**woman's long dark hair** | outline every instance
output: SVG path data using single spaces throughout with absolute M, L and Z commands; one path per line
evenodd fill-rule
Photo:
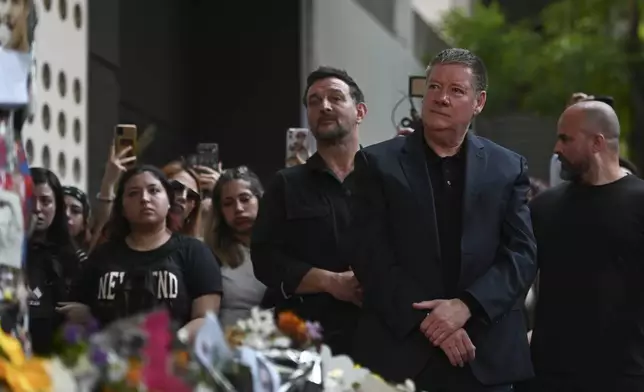
M 75 245 L 85 251 L 88 249 L 91 241 L 91 232 L 89 224 L 91 209 L 87 195 L 77 187 L 71 186 L 62 186 L 64 196 L 70 196 L 79 201 L 82 205 L 83 229 L 74 239 Z
M 45 239 L 50 242 L 58 246 L 64 246 L 73 243 L 68 228 L 66 212 L 66 206 L 62 186 L 56 175 L 48 169 L 37 167 L 31 167 L 30 172 L 34 185 L 40 185 L 47 184 L 52 190 L 55 206 L 55 214 L 53 219 L 45 234 Z
M 146 172 L 151 174 L 158 179 L 166 192 L 170 205 L 174 204 L 174 193 L 170 184 L 166 177 L 160 169 L 150 165 L 145 165 L 132 168 L 124 173 L 118 183 L 115 197 L 109 221 L 107 225 L 108 235 L 109 240 L 117 241 L 124 240 L 131 231 L 130 224 L 124 216 L 123 208 L 124 188 L 128 181 L 135 176 Z M 169 213 L 166 222 L 170 230 L 175 231 L 172 222 L 172 217 Z
M 48 169 L 36 167 L 31 167 L 30 172 L 34 185 L 38 185 L 47 184 L 52 190 L 55 206 L 55 215 L 50 225 L 44 234 L 44 239 L 46 243 L 54 248 L 60 257 L 60 261 L 65 273 L 68 277 L 78 269 L 78 261 L 76 255 L 77 249 L 69 232 L 66 213 L 66 208 L 62 186 L 56 175 Z M 33 234 L 29 241 L 30 246 L 34 244 L 35 239 Z
M 250 192 L 258 199 L 262 197 L 264 191 L 261 183 L 257 175 L 246 167 L 242 166 L 237 168 L 225 170 L 220 177 L 213 191 L 212 202 L 212 209 L 213 219 L 212 224 L 205 236 L 205 241 L 223 265 L 231 267 L 238 267 L 243 261 L 243 255 L 238 245 L 239 245 L 232 229 L 227 223 L 223 214 L 222 203 L 222 194 L 224 186 L 229 183 L 236 180 L 245 181 L 249 183 Z

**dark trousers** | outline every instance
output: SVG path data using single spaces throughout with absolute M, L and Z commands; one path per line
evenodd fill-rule
M 448 362 L 442 360 L 428 364 L 425 368 L 414 380 L 417 391 L 432 392 L 510 392 L 514 391 L 513 385 L 504 385 L 486 386 L 481 384 L 474 376 L 468 364 L 463 368 L 451 366 Z

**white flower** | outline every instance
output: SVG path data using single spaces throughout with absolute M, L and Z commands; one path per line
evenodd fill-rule
M 335 369 L 328 372 L 326 377 L 324 381 L 325 392 L 344 392 L 347 386 L 344 381 L 343 376 L 344 372 L 340 369 Z
M 415 384 L 412 380 L 408 379 L 407 379 L 404 384 L 397 385 L 396 388 L 398 391 L 405 392 L 416 392 L 416 389 Z
M 128 369 L 128 365 L 124 359 L 113 353 L 109 353 L 107 358 L 109 366 L 108 367 L 108 377 L 109 381 L 114 382 L 120 381 L 126 376 Z
M 213 392 L 213 389 L 209 386 L 203 383 L 198 383 L 194 391 L 195 392 Z
M 243 345 L 251 348 L 257 350 L 263 350 L 269 348 L 269 342 L 263 337 L 255 333 L 251 333 L 246 335 L 243 341 Z
M 52 392 L 67 392 L 76 390 L 76 385 L 74 377 L 71 371 L 63 365 L 61 361 L 57 357 L 51 360 L 46 362 L 46 367 L 51 379 L 52 383 Z
M 180 342 L 184 344 L 188 344 L 190 336 L 189 332 L 186 328 L 182 328 L 177 331 L 177 338 Z
M 237 321 L 237 326 L 240 330 L 245 331 L 249 330 L 248 329 L 247 325 L 247 321 L 245 320 L 241 320 L 241 319 Z
M 276 327 L 273 319 L 273 315 L 271 311 L 261 310 L 256 307 L 251 309 L 251 314 L 250 318 L 246 321 L 246 325 L 248 329 L 252 332 L 258 333 L 260 336 L 267 337 L 274 333 L 276 331 Z
M 285 336 L 281 336 L 274 339 L 273 338 L 272 345 L 273 347 L 286 349 L 290 347 L 291 345 L 291 339 Z
M 282 338 L 279 334 L 273 318 L 273 314 L 271 310 L 261 310 L 256 307 L 251 310 L 250 318 L 237 321 L 237 328 L 246 334 L 243 339 L 242 344 L 257 350 L 262 350 L 270 347 L 276 344 L 280 347 L 290 347 L 290 341 L 287 337 Z

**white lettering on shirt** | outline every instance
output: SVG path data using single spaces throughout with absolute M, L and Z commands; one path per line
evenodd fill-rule
M 152 274 L 156 279 L 156 293 L 157 299 L 176 299 L 178 296 L 179 285 L 177 276 L 172 272 L 165 270 L 153 271 Z M 99 280 L 97 300 L 115 300 L 115 289 L 119 286 L 123 284 L 125 277 L 125 272 L 117 271 L 106 272 Z

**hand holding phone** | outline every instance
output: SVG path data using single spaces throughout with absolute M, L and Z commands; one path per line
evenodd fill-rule
M 206 166 L 197 165 L 193 167 L 198 177 L 198 182 L 200 187 L 202 191 L 202 196 L 205 198 L 210 197 L 215 186 L 221 175 L 221 165 L 218 166 L 218 171 L 213 168 Z
M 198 165 L 208 167 L 216 171 L 219 167 L 219 147 L 217 143 L 201 143 L 197 145 L 197 149 Z
M 135 163 L 137 152 L 137 129 L 136 125 L 126 124 L 120 124 L 115 127 L 114 145 L 115 149 L 115 155 L 122 159 L 125 158 L 133 158 L 127 160 L 127 164 L 126 167 L 132 167 Z

